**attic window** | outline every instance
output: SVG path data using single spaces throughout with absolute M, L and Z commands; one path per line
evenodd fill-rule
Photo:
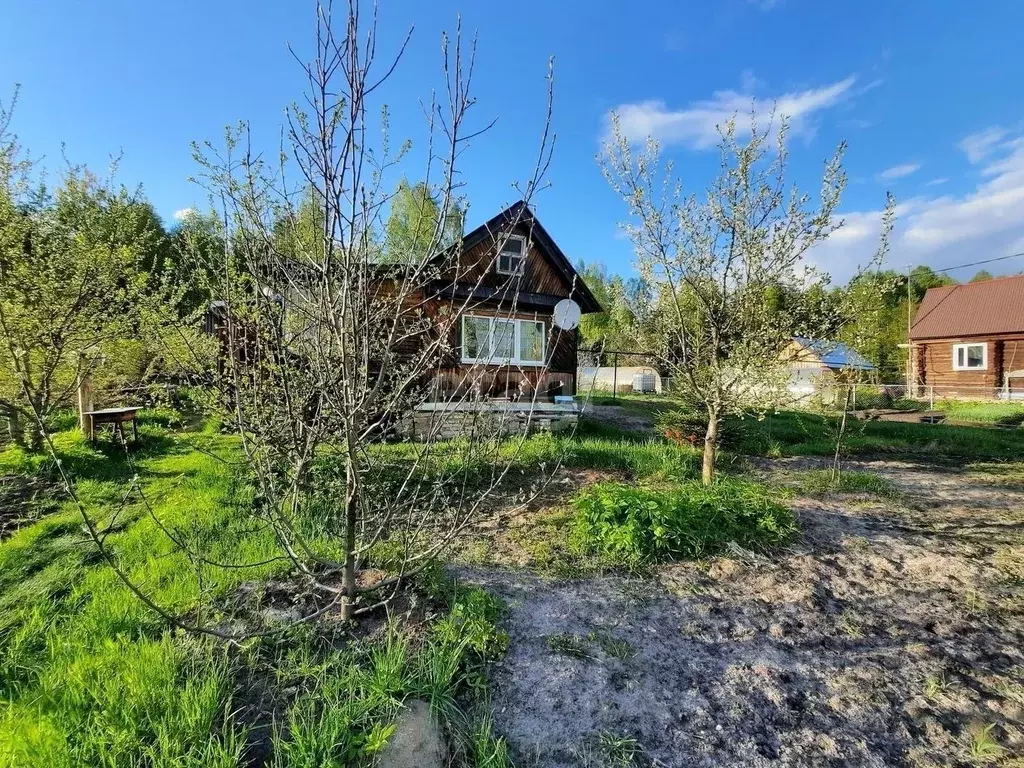
M 985 370 L 987 367 L 987 344 L 982 343 L 978 344 L 957 344 L 953 346 L 953 366 L 954 370 Z
M 520 235 L 509 235 L 501 247 L 496 266 L 498 274 L 513 275 L 521 275 L 524 270 L 526 251 L 526 238 Z

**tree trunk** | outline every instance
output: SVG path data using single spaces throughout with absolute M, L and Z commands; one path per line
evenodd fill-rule
M 356 465 L 349 456 L 347 460 L 346 473 L 345 543 L 345 560 L 343 576 L 342 620 L 348 620 L 354 618 L 356 595 L 356 531 L 358 520 L 359 491 Z
M 16 411 L 11 411 L 7 417 L 9 435 L 12 442 L 21 447 L 26 447 L 26 435 L 22 423 L 20 414 Z
M 841 475 L 841 450 L 843 445 L 847 424 L 848 414 L 850 407 L 852 384 L 846 388 L 842 409 L 842 415 L 838 427 L 836 437 L 836 442 L 831 473 L 831 482 L 838 487 Z
M 708 425 L 705 436 L 703 453 L 702 472 L 702 480 L 705 485 L 709 485 L 714 481 L 719 424 L 719 416 L 717 412 L 709 413 Z

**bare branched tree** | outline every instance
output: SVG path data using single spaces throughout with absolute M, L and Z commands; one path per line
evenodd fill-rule
M 389 600 L 402 580 L 425 566 L 481 515 L 487 499 L 503 488 L 523 435 L 522 414 L 481 415 L 477 424 L 461 406 L 477 397 L 491 373 L 485 365 L 473 366 L 465 377 L 450 374 L 460 361 L 458 329 L 462 316 L 485 301 L 474 288 L 493 267 L 513 228 L 528 226 L 528 207 L 519 205 L 488 242 L 467 254 L 452 239 L 453 220 L 462 216 L 457 164 L 469 141 L 487 130 L 468 127 L 475 45 L 465 45 L 460 32 L 442 42 L 444 97 L 427 105 L 427 163 L 418 190 L 429 190 L 437 204 L 431 232 L 388 242 L 389 174 L 401 172 L 406 146 L 390 151 L 387 110 L 372 107 L 403 53 L 381 63 L 375 17 L 365 24 L 357 1 L 337 14 L 329 3 L 319 8 L 315 57 L 302 67 L 308 84 L 305 102 L 290 109 L 281 152 L 273 163 L 256 151 L 247 125 L 229 131 L 225 150 L 197 146 L 201 179 L 222 211 L 224 249 L 202 273 L 212 275 L 213 322 L 224 349 L 217 379 L 226 416 L 241 437 L 246 466 L 258 491 L 257 515 L 272 527 L 285 555 L 313 586 L 340 604 L 347 619 Z M 549 77 L 548 110 L 536 165 L 519 192 L 527 201 L 542 184 L 551 154 Z M 516 305 L 516 277 L 509 276 L 506 300 L 490 310 L 508 318 L 525 316 Z M 512 341 L 510 324 L 484 339 L 493 357 Z M 409 413 L 426 401 L 437 404 L 429 423 L 413 427 Z M 363 568 L 370 561 L 388 564 L 386 577 Z M 453 440 L 449 420 L 458 418 L 463 436 Z M 531 403 L 542 389 L 522 392 L 521 403 Z M 555 343 L 533 342 L 550 356 Z M 417 443 L 395 441 L 416 431 Z M 520 439 L 498 439 L 514 431 Z
M 647 340 L 671 374 L 679 395 L 707 413 L 702 475 L 705 484 L 713 480 L 720 425 L 726 415 L 776 408 L 783 401 L 788 372 L 783 354 L 794 333 L 793 310 L 777 300 L 779 290 L 794 289 L 792 296 L 817 278 L 806 258 L 808 251 L 842 224 L 833 217 L 847 179 L 841 165 L 844 143 L 825 164 L 819 199 L 815 201 L 787 181 L 786 121 L 759 129 L 752 114 L 750 137 L 742 141 L 734 118 L 721 127 L 720 170 L 704 196 L 685 195 L 669 161 L 663 164 L 659 144 L 651 139 L 637 151 L 613 115 L 611 136 L 600 159 L 607 180 L 626 203 L 631 219 L 623 225 L 634 246 L 639 270 L 656 292 L 646 327 L 656 329 Z
M 201 603 L 186 619 L 158 603 L 123 569 L 99 519 L 117 519 L 119 509 L 92 510 L 79 494 L 50 437 L 46 411 L 31 400 L 32 380 L 18 367 L 12 385 L 28 401 L 31 421 L 56 461 L 62 481 L 99 553 L 131 591 L 172 626 L 227 639 L 252 635 L 205 623 L 202 605 L 206 568 L 258 569 L 287 561 L 322 598 L 303 621 L 315 619 L 339 605 L 347 619 L 389 602 L 405 579 L 425 567 L 475 521 L 497 494 L 524 503 L 544 485 L 547 475 L 534 473 L 527 489 L 509 479 L 534 418 L 534 405 L 549 385 L 548 370 L 554 352 L 571 340 L 518 305 L 523 272 L 509 269 L 503 285 L 486 284 L 515 232 L 525 257 L 532 245 L 533 220 L 528 203 L 544 183 L 554 144 L 551 122 L 553 76 L 549 68 L 547 106 L 535 166 L 517 188 L 520 199 L 468 253 L 458 237 L 465 209 L 457 165 L 468 144 L 491 126 L 468 127 L 476 43 L 464 45 L 460 29 L 442 40 L 444 95 L 427 103 L 426 164 L 415 193 L 422 199 L 413 233 L 388 225 L 390 173 L 404 177 L 408 144 L 391 151 L 387 108 L 377 97 L 403 57 L 409 36 L 388 61 L 379 61 L 377 16 L 364 22 L 359 0 L 351 0 L 337 13 L 330 1 L 317 7 L 316 49 L 311 62 L 302 65 L 307 83 L 304 103 L 291 107 L 280 150 L 272 161 L 258 151 L 247 123 L 228 130 L 223 150 L 208 142 L 193 149 L 217 216 L 198 219 L 197 236 L 181 237 L 182 258 L 174 274 L 188 276 L 188 285 L 171 286 L 175 302 L 192 307 L 198 297 L 212 297 L 204 323 L 221 347 L 216 361 L 211 360 L 209 339 L 195 339 L 189 311 L 159 329 L 168 358 L 213 390 L 221 418 L 241 440 L 242 461 L 236 469 L 256 489 L 250 531 L 272 530 L 279 551 L 269 554 L 263 546 L 251 562 L 224 562 L 203 549 L 202 536 L 164 526 L 135 480 L 121 503 L 141 503 L 157 526 L 196 571 Z M 27 180 L 30 165 L 17 165 L 20 150 L 6 130 L 8 112 L 0 108 L 0 169 L 8 186 Z M 515 408 L 477 408 L 501 374 L 510 380 L 519 381 Z M 459 337 L 464 316 L 471 311 L 490 318 L 486 329 L 470 326 L 471 340 Z M 16 214 L 13 193 L 1 213 Z M 475 347 L 467 362 L 463 341 Z M 412 419 L 418 407 L 428 418 Z

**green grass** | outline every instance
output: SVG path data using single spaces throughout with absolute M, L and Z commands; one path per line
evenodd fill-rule
M 60 511 L 18 532 L 0 546 L 0 687 L 5 702 L 0 727 L 0 765 L 123 765 L 142 761 L 151 765 L 235 765 L 240 755 L 240 741 L 228 721 L 231 677 L 226 651 L 211 643 L 174 637 L 99 559 L 94 545 L 86 539 L 78 512 L 66 503 Z M 244 501 L 244 491 L 237 487 L 227 464 L 195 449 L 190 437 L 175 440 L 151 427 L 143 427 L 144 444 L 133 467 L 122 452 L 111 446 L 92 447 L 72 432 L 59 435 L 55 441 L 65 468 L 78 478 L 77 490 L 100 528 L 111 526 L 106 542 L 127 574 L 160 604 L 175 612 L 187 612 L 200 601 L 198 574 L 163 535 L 138 501 L 129 502 L 114 521 L 112 516 L 135 470 L 163 525 L 180 528 L 207 543 L 213 557 L 264 553 L 272 542 L 240 529 L 229 498 Z M 269 575 L 269 569 L 245 572 L 217 569 L 204 572 L 203 597 L 223 596 L 244 579 Z M 0 467 L 52 473 L 51 461 L 12 448 L 0 454 Z M 206 446 L 221 455 L 232 452 L 230 441 L 222 437 Z
M 986 426 L 1019 426 L 1024 424 L 1024 403 L 984 402 L 945 400 L 936 403 L 936 408 L 946 412 L 951 423 L 933 425 L 923 424 L 850 420 L 844 444 L 844 456 L 905 456 L 928 460 L 958 460 L 983 461 L 1018 460 L 1024 453 L 1024 429 L 997 429 Z M 723 449 L 736 454 L 770 456 L 831 455 L 835 449 L 834 439 L 836 418 L 803 411 L 782 411 L 761 418 L 727 418 L 723 433 Z M 617 398 L 616 404 L 632 412 L 648 415 L 666 424 L 680 408 L 672 399 L 662 396 L 625 395 Z M 906 400 L 886 406 L 920 410 L 928 407 L 927 402 Z M 601 397 L 593 401 L 610 405 L 609 399 Z M 580 436 L 589 437 L 584 426 Z
M 790 481 L 786 483 L 798 493 L 813 496 L 830 492 L 871 494 L 888 499 L 897 499 L 902 497 L 902 493 L 893 482 L 876 473 L 865 471 L 842 470 L 837 483 L 833 478 L 831 470 L 823 469 L 800 472 Z
M 287 709 L 273 742 L 274 766 L 366 765 L 385 741 L 403 699 L 418 696 L 459 724 L 453 730 L 464 765 L 507 765 L 507 751 L 485 721 L 459 714 L 455 696 L 474 698 L 486 689 L 481 664 L 503 653 L 508 640 L 496 627 L 502 605 L 480 590 L 458 590 L 435 577 L 430 585 L 431 599 L 448 607 L 421 636 L 409 637 L 392 629 L 383 641 L 339 649 L 311 627 L 299 626 L 283 637 L 247 641 L 237 653 L 221 642 L 172 631 L 134 596 L 105 563 L 85 535 L 78 511 L 65 501 L 56 512 L 20 529 L 0 545 L 0 767 L 82 766 L 242 766 L 251 733 L 234 719 L 237 681 L 253 676 L 267 678 Z M 231 563 L 258 562 L 279 553 L 270 532 L 251 525 L 252 492 L 233 471 L 238 447 L 234 438 L 212 434 L 171 434 L 151 422 L 142 425 L 142 447 L 130 457 L 110 441 L 93 446 L 71 431 L 54 438 L 62 464 L 76 480 L 77 489 L 122 569 L 157 603 L 177 615 L 193 617 L 201 604 L 207 606 L 203 621 L 215 623 L 242 581 L 263 581 L 284 571 L 283 562 L 246 569 L 196 568 L 161 531 L 136 494 L 121 509 L 121 501 L 136 474 L 154 515 L 163 525 L 202 548 L 210 559 Z M 0 472 L 56 475 L 53 460 L 12 448 L 0 452 Z
M 428 573 L 426 588 L 445 612 L 416 635 L 391 627 L 380 640 L 347 645 L 311 626 L 273 640 L 254 640 L 239 649 L 173 632 L 128 591 L 85 538 L 78 512 L 66 502 L 0 544 L 0 766 L 240 766 L 253 733 L 236 721 L 239 682 L 252 676 L 265 678 L 282 703 L 271 745 L 275 768 L 369 762 L 388 738 L 403 701 L 411 697 L 427 699 L 447 728 L 463 765 L 508 767 L 507 746 L 494 736 L 487 714 L 463 711 L 463 703 L 486 698 L 485 663 L 503 654 L 508 640 L 497 628 L 502 606 L 484 592 L 456 590 Z M 510 462 L 513 477 L 537 477 L 560 465 L 622 473 L 625 481 L 593 486 L 530 542 L 539 566 L 560 575 L 579 575 L 606 568 L 637 567 L 656 560 L 706 556 L 734 541 L 747 548 L 769 547 L 787 539 L 795 524 L 772 490 L 731 475 L 737 453 L 832 454 L 829 425 L 821 416 L 781 412 L 762 421 L 741 420 L 721 461 L 724 476 L 709 490 L 696 483 L 701 450 L 661 438 L 628 433 L 584 419 L 575 435 L 541 435 L 497 442 L 476 453 L 458 440 L 435 448 L 423 467 L 424 477 L 492 478 L 495 465 Z M 218 621 L 240 583 L 283 576 L 284 562 L 246 569 L 196 568 L 162 533 L 136 494 L 118 509 L 135 475 L 158 520 L 221 562 L 254 562 L 279 554 L 271 533 L 251 526 L 252 491 L 234 472 L 237 442 L 215 432 L 171 433 L 172 413 L 146 414 L 141 424 L 142 447 L 130 456 L 109 439 L 93 447 L 71 431 L 55 436 L 60 459 L 125 572 L 161 605 L 185 617 L 206 606 L 205 621 Z M 1005 458 L 1024 456 L 1024 431 L 872 422 L 852 425 L 847 453 L 967 459 L 977 471 L 999 471 Z M 0 474 L 33 474 L 57 480 L 56 464 L 48 457 L 12 448 L 0 451 Z M 895 488 L 871 473 L 844 472 L 838 490 L 893 496 Z M 613 637 L 579 638 L 587 652 L 626 660 L 633 651 Z M 399 443 L 374 448 L 401 470 L 423 448 Z M 834 490 L 821 473 L 802 473 L 796 480 L 805 493 Z M 627 407 L 647 413 L 663 412 L 671 401 L 629 397 Z M 338 546 L 326 531 L 315 531 L 318 546 Z M 391 478 L 382 472 L 381 489 Z
M 323 659 L 310 660 L 306 645 L 289 651 L 289 656 L 276 670 L 283 686 L 301 689 L 274 735 L 275 766 L 294 768 L 316 768 L 327 765 L 370 765 L 392 735 L 403 703 L 410 698 L 428 702 L 433 716 L 448 729 L 458 763 L 469 766 L 503 768 L 509 765 L 505 741 L 493 734 L 489 716 L 463 712 L 457 697 L 483 685 L 481 664 L 504 654 L 508 637 L 495 625 L 505 609 L 499 600 L 479 588 L 460 588 L 439 578 L 448 608 L 448 615 L 428 628 L 425 634 L 414 638 L 391 623 L 380 640 L 354 649 L 330 650 Z
M 984 726 L 977 725 L 969 729 L 968 751 L 972 761 L 981 764 L 992 764 L 1004 755 L 1006 751 L 995 739 L 991 734 L 996 724 L 991 724 Z
M 935 404 L 936 409 L 944 411 L 949 419 L 956 421 L 984 423 L 1018 427 L 1024 424 L 1024 402 L 1013 402 L 965 401 L 945 400 Z
M 936 461 L 957 460 L 989 461 L 1016 458 L 1024 454 L 1024 430 L 1009 430 L 978 427 L 871 421 L 861 422 L 850 420 L 843 448 L 843 456 L 902 456 Z M 751 455 L 777 455 L 790 456 L 831 455 L 835 449 L 835 419 L 805 412 L 783 411 L 768 415 L 762 420 L 751 418 L 733 420 L 735 439 L 725 447 L 734 451 Z
M 516 466 L 524 470 L 536 470 L 543 467 L 553 467 L 557 462 L 563 467 L 625 472 L 639 479 L 655 477 L 678 480 L 692 477 L 699 471 L 701 455 L 699 451 L 689 446 L 679 446 L 657 437 L 630 434 L 605 425 L 584 419 L 573 436 L 534 435 L 520 444 L 510 444 L 509 453 L 514 456 Z
M 584 659 L 592 658 L 591 652 L 585 640 L 578 636 L 570 634 L 558 633 L 547 636 L 546 641 L 549 648 L 553 653 L 573 658 Z
M 459 489 L 490 484 L 503 470 L 510 479 L 549 474 L 557 467 L 590 469 L 626 473 L 633 477 L 678 480 L 693 477 L 700 467 L 700 451 L 688 445 L 677 445 L 656 436 L 631 433 L 588 419 L 582 419 L 577 429 L 571 434 L 536 433 L 526 438 L 512 438 L 490 441 L 449 440 L 430 444 L 398 443 L 373 446 L 375 466 L 370 482 L 375 484 L 375 493 L 386 495 L 404 481 L 414 462 L 418 462 L 417 476 L 424 482 L 457 482 Z

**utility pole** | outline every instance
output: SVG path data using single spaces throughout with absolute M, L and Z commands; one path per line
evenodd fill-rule
M 907 388 L 906 395 L 911 397 L 912 389 L 916 389 L 916 384 L 914 372 L 914 349 L 910 337 L 912 326 L 912 293 L 911 289 L 912 271 L 912 267 L 908 263 L 907 268 L 907 348 L 908 355 L 906 370 L 906 380 Z
M 912 326 L 912 305 L 911 278 L 912 270 L 911 265 L 907 264 L 907 303 L 908 307 L 907 312 L 907 323 L 908 345 L 910 340 L 910 334 Z

